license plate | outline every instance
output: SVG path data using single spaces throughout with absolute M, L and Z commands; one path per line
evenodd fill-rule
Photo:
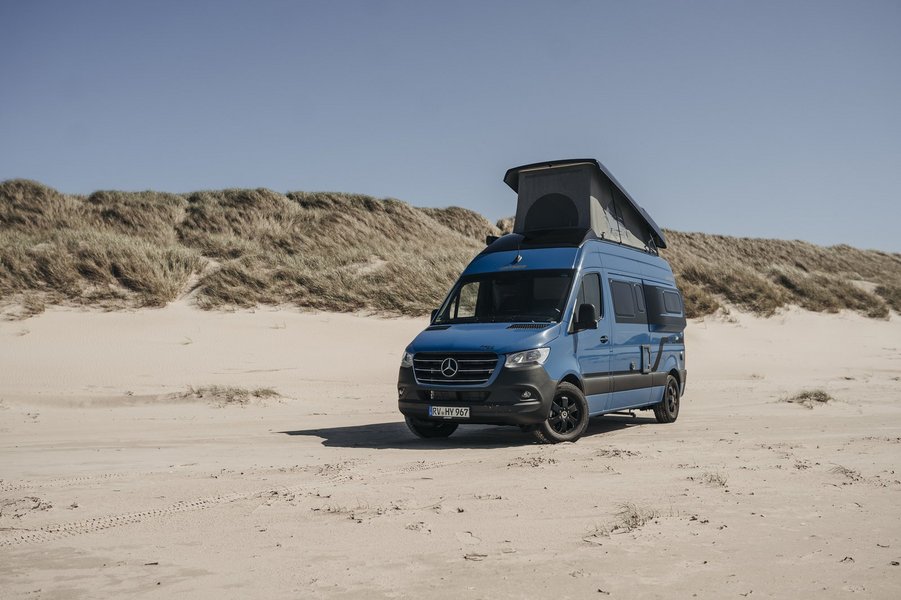
M 429 415 L 432 417 L 436 417 L 452 419 L 457 418 L 470 418 L 470 407 L 452 407 L 430 406 L 429 409 Z

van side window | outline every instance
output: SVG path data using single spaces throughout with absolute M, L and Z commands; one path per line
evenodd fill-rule
M 634 319 L 636 315 L 636 309 L 631 285 L 627 283 L 618 281 L 610 280 L 611 291 L 616 319 L 618 322 L 622 322 L 623 318 L 628 319 Z
M 636 299 L 636 302 L 638 313 L 646 313 L 645 302 L 642 288 L 641 284 L 633 284 L 633 287 Z
M 645 303 L 645 299 L 641 285 L 609 279 L 614 308 L 616 323 L 625 323 L 644 324 L 648 322 Z
M 663 292 L 664 308 L 666 312 L 679 315 L 683 313 L 682 301 L 680 295 L 676 292 L 665 290 Z
M 601 298 L 600 276 L 596 273 L 588 273 L 582 279 L 577 298 L 576 310 L 578 310 L 578 306 L 586 303 L 594 305 L 599 319 L 603 317 L 603 306 Z
M 647 322 L 653 326 L 653 330 L 657 332 L 680 332 L 684 330 L 686 322 L 682 299 L 678 290 L 649 283 L 644 283 L 643 290 L 647 305 Z

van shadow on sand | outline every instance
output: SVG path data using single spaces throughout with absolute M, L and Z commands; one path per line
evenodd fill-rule
M 348 426 L 282 431 L 276 433 L 292 436 L 305 436 L 321 438 L 323 446 L 351 448 L 393 449 L 444 449 L 456 447 L 507 447 L 533 445 L 537 443 L 532 434 L 522 431 L 516 427 L 509 427 L 485 425 L 473 425 L 460 427 L 450 438 L 428 440 L 418 439 L 402 421 Z M 636 417 L 599 417 L 591 420 L 588 429 L 582 439 L 640 425 L 655 424 L 654 418 Z

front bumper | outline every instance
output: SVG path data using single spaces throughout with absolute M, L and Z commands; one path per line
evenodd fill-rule
M 407 416 L 428 420 L 443 420 L 429 416 L 429 406 L 465 406 L 470 408 L 470 419 L 453 419 L 453 422 L 477 424 L 528 425 L 540 423 L 547 419 L 557 383 L 549 377 L 543 366 L 534 366 L 512 369 L 503 368 L 491 384 L 482 386 L 470 386 L 424 385 L 416 382 L 412 368 L 400 368 L 398 380 L 398 404 L 400 412 Z M 521 394 L 527 391 L 531 397 L 524 399 Z M 432 399 L 432 392 L 436 393 L 436 398 Z

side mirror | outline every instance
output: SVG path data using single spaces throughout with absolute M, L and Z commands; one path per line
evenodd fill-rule
M 434 321 L 438 313 L 438 309 L 435 309 L 431 311 L 430 319 L 430 323 Z
M 597 329 L 598 325 L 597 309 L 593 304 L 587 303 L 579 304 L 576 321 L 574 325 L 574 330 L 577 331 L 589 329 Z
M 499 237 L 497 236 L 491 235 L 487 235 L 485 240 L 486 246 L 490 245 L 499 239 Z

